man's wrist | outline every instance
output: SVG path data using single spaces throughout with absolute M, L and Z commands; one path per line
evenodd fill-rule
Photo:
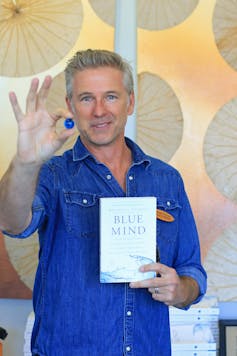
M 199 292 L 199 287 L 197 282 L 192 277 L 186 276 L 180 276 L 180 288 L 182 297 L 182 301 L 174 305 L 174 306 L 178 308 L 183 308 L 191 304 L 192 304 L 192 302 L 198 298 Z
M 39 171 L 43 163 L 44 162 L 28 162 L 23 160 L 16 154 L 13 158 L 11 164 L 12 167 L 18 170 L 19 169 L 32 172 L 33 171 Z

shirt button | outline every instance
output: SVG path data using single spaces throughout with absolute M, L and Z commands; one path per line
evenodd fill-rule
M 171 207 L 169 206 L 171 205 L 170 201 L 167 201 L 167 206 Z
M 87 199 L 83 199 L 83 204 L 87 204 L 88 202 L 88 200 Z
M 133 176 L 130 175 L 129 178 L 130 182 L 131 181 L 133 180 Z
M 109 174 L 106 176 L 107 180 L 111 180 L 112 176 Z
M 131 347 L 129 346 L 127 346 L 126 349 L 126 351 L 129 351 L 127 352 L 131 351 Z
M 131 311 L 127 311 L 127 316 L 131 316 L 132 314 L 132 312 Z

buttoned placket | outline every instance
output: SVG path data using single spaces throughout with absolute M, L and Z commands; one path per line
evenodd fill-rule
M 130 288 L 128 283 L 125 283 L 125 290 L 124 313 L 124 331 L 123 348 L 123 352 L 124 356 L 134 356 L 134 338 L 133 340 L 134 334 L 134 296 L 136 291 Z M 118 187 L 122 188 L 118 185 L 116 180 L 106 166 L 102 166 L 104 167 L 97 172 L 103 179 L 103 180 L 107 182 L 110 187 L 114 192 L 116 196 L 121 196 Z M 131 166 L 127 174 L 126 179 L 126 196 L 129 197 L 136 196 L 135 178 L 134 176 L 133 167 Z
M 133 336 L 134 316 L 134 295 L 135 291 L 134 290 L 130 288 L 128 284 L 125 284 L 125 294 L 124 327 L 124 355 L 129 356 L 133 355 Z M 131 167 L 126 178 L 126 196 L 134 196 L 135 194 L 134 176 L 131 172 Z
M 124 193 L 121 187 L 110 171 L 106 166 L 102 165 L 101 164 L 100 170 L 99 168 L 96 172 L 103 180 L 103 181 L 107 183 L 108 187 L 112 190 L 115 197 L 117 196 L 119 197 L 124 196 Z
M 131 197 L 136 196 L 136 192 L 135 183 L 134 175 L 131 170 L 131 167 L 127 175 L 126 184 L 126 195 L 127 197 Z
M 135 290 L 131 289 L 127 283 L 125 285 L 125 296 L 124 323 L 124 355 L 128 356 L 133 355 L 133 336 L 134 316 L 134 296 Z

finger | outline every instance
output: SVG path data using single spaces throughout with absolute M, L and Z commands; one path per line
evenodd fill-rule
M 30 88 L 27 96 L 26 103 L 26 113 L 34 112 L 36 108 L 36 100 L 37 92 L 39 84 L 39 79 L 37 78 L 33 78 L 31 82 Z
M 153 289 L 154 290 L 149 290 L 149 291 L 151 294 L 153 299 L 156 301 L 162 302 L 169 306 L 170 305 L 172 304 L 170 303 L 169 303 L 165 294 L 166 293 L 161 292 L 163 291 L 159 289 L 159 291 L 157 292 Z
M 57 150 L 62 147 L 65 142 L 75 133 L 75 128 L 70 129 L 64 130 L 63 130 L 59 133 L 58 134 L 57 140 L 55 140 L 54 147 L 55 145 L 55 150 Z
M 156 288 L 148 288 L 148 290 L 151 294 L 153 299 L 161 301 L 161 300 L 163 301 L 165 300 L 164 295 L 162 288 L 154 287 Z
M 67 109 L 63 108 L 57 108 L 57 110 L 51 115 L 55 122 L 56 121 L 57 121 L 61 119 L 72 118 L 73 118 L 73 114 Z
M 160 287 L 160 277 L 156 277 L 154 278 L 147 279 L 140 281 L 132 282 L 128 285 L 132 288 L 151 288 Z
M 168 273 L 170 269 L 171 268 L 167 266 L 158 262 L 156 263 L 152 263 L 141 266 L 139 270 L 142 272 L 144 272 L 155 271 L 157 275 L 160 274 L 160 275 L 164 275 Z
M 152 297 L 155 301 L 159 301 L 162 302 L 168 306 L 173 305 L 173 299 L 172 294 L 171 294 L 165 290 L 167 289 L 161 288 L 151 288 L 147 290 L 151 293 Z
M 39 91 L 37 99 L 37 109 L 41 109 L 45 108 L 45 107 L 49 92 L 52 82 L 52 77 L 48 75 L 49 76 L 46 76 Z
M 157 287 L 153 287 L 155 288 L 148 288 L 148 291 L 152 294 L 153 294 L 157 295 L 162 293 L 162 292 L 161 288 Z
M 14 92 L 10 92 L 9 94 L 9 98 L 14 114 L 17 121 L 18 122 L 23 119 L 23 114 L 18 102 L 16 95 Z

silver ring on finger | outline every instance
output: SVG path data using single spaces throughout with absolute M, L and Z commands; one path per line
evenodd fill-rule
M 159 288 L 157 287 L 154 288 L 154 293 L 157 294 L 159 294 Z

